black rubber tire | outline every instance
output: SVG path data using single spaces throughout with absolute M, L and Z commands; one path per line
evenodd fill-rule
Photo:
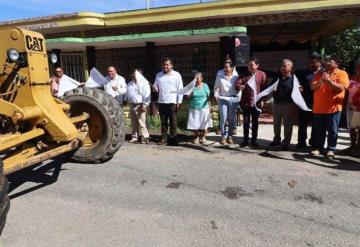
M 7 179 L 3 173 L 3 164 L 1 160 L 0 161 L 0 236 L 5 226 L 7 214 L 9 210 L 10 206 L 10 201 L 8 195 L 9 184 Z
M 66 92 L 62 99 L 65 103 L 70 104 L 71 108 L 69 112 L 70 116 L 75 116 L 85 112 L 93 110 L 95 113 L 101 120 L 103 131 L 98 143 L 93 147 L 81 147 L 73 153 L 72 159 L 79 162 L 88 163 L 101 163 L 110 160 L 122 145 L 125 139 L 125 119 L 123 111 L 116 100 L 102 90 L 90 88 L 76 88 L 76 89 Z M 91 120 L 87 121 L 91 130 Z M 90 114 L 90 120 L 92 116 L 91 112 L 87 112 Z

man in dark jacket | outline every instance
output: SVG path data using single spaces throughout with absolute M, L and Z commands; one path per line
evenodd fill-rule
M 315 75 L 321 68 L 321 61 L 322 63 L 321 55 L 317 53 L 310 54 L 308 68 L 304 70 L 297 71 L 295 73 L 299 80 L 301 87 L 300 89 L 307 106 L 312 110 L 313 104 L 313 92 L 311 89 L 311 84 L 313 80 Z M 307 129 L 309 125 L 313 126 L 313 113 L 309 111 L 305 111 L 299 108 L 298 111 L 298 138 L 297 149 L 306 149 L 307 145 Z M 309 143 L 312 149 L 314 148 L 315 134 L 314 128 L 312 128 Z

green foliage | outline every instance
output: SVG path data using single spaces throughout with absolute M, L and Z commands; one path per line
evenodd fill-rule
M 341 32 L 328 38 L 325 44 L 325 48 L 326 54 L 335 54 L 340 57 L 342 63 L 342 67 L 345 67 L 348 71 L 352 71 L 353 67 L 353 61 L 359 57 L 360 53 L 360 25 L 352 27 Z
M 160 118 L 158 115 L 147 115 L 146 122 L 148 128 L 152 130 L 160 130 L 161 123 Z

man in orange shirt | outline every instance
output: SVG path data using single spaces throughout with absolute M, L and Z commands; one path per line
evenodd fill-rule
M 349 78 L 347 72 L 338 68 L 339 66 L 339 59 L 333 55 L 327 57 L 325 61 L 325 71 L 320 71 L 316 74 L 311 87 L 314 93 L 314 104 L 313 108 L 314 118 L 314 122 L 316 133 L 315 149 L 310 154 L 317 155 L 324 152 L 324 147 L 327 131 L 327 140 L 328 146 L 326 152 L 326 156 L 329 158 L 334 158 L 334 152 L 336 148 L 338 133 L 340 118 L 345 95 L 345 91 L 349 84 Z

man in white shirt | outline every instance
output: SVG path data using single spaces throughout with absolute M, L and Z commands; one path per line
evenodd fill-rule
M 122 76 L 118 75 L 115 67 L 113 66 L 109 66 L 107 71 L 108 75 L 106 78 L 108 82 L 104 87 L 105 91 L 117 100 L 121 107 L 124 103 L 124 99 L 127 89 L 126 83 L 124 78 Z
M 148 130 L 146 126 L 146 117 L 147 107 L 149 106 L 151 99 L 151 92 L 149 82 L 142 76 L 142 72 L 140 69 L 136 69 L 132 75 L 132 81 L 129 82 L 127 86 L 127 99 L 130 106 L 130 113 L 132 129 L 132 139 L 129 141 L 132 143 L 138 141 L 143 144 L 148 143 L 149 138 L 149 134 Z
M 176 137 L 177 133 L 177 129 L 176 114 L 179 108 L 182 101 L 183 96 L 175 92 L 179 91 L 183 87 L 183 83 L 181 75 L 177 71 L 173 70 L 173 64 L 171 58 L 163 58 L 163 71 L 159 72 L 156 76 L 154 87 L 155 91 L 159 93 L 158 102 L 160 116 L 161 122 L 161 129 L 162 139 L 158 144 L 163 144 L 167 143 L 167 137 L 169 122 L 170 124 L 170 132 L 171 144 L 177 144 L 177 140 Z

